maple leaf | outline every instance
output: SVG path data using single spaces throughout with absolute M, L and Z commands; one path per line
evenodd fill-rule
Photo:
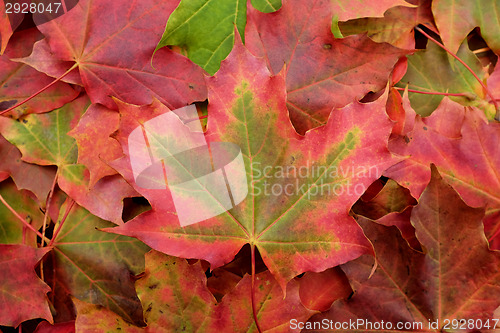
M 55 165 L 60 168 L 76 163 L 78 153 L 75 140 L 66 134 L 71 128 L 75 126 L 82 115 L 89 105 L 89 100 L 85 95 L 75 100 L 52 112 L 44 114 L 33 114 L 23 117 L 22 121 L 12 119 L 4 117 L 0 117 L 0 131 L 5 138 L 19 149 L 23 155 L 22 160 L 26 162 L 41 165 Z
M 466 106 L 471 105 L 479 106 L 481 101 L 474 101 L 485 97 L 482 87 L 470 72 L 461 64 L 455 59 L 450 60 L 448 53 L 438 46 L 430 42 L 426 49 L 408 57 L 408 70 L 405 75 L 397 85 L 401 87 L 408 85 L 408 88 L 426 92 L 436 92 L 461 94 L 464 96 L 449 96 L 454 100 Z M 416 93 L 410 93 L 410 99 L 412 106 L 418 113 L 424 117 L 430 115 L 437 107 L 443 98 L 443 95 L 431 95 Z M 468 64 L 474 72 L 478 74 L 479 78 L 484 78 L 484 73 L 481 65 L 478 59 L 469 49 L 467 43 L 463 43 L 457 55 Z M 490 115 L 491 119 L 494 115 L 494 111 L 488 111 L 487 106 L 485 112 Z M 494 107 L 490 104 L 489 108 Z
M 499 55 L 500 51 L 500 24 L 498 20 L 500 16 L 500 9 L 496 0 L 480 0 L 476 1 L 458 0 L 434 0 L 432 3 L 432 9 L 440 35 L 444 43 L 453 53 L 457 53 L 459 47 L 469 33 L 476 27 L 481 28 L 481 35 L 492 50 Z
M 55 275 L 51 278 L 56 284 L 74 297 L 87 302 L 102 305 L 120 315 L 128 321 L 138 323 L 142 323 L 142 309 L 139 303 L 130 275 L 142 272 L 144 268 L 144 254 L 148 249 L 145 245 L 134 239 L 102 232 L 95 229 L 110 227 L 112 224 L 98 218 L 79 206 L 74 206 L 57 233 L 53 242 L 54 252 L 53 270 Z M 68 206 L 67 202 L 62 208 L 59 223 L 55 228 L 57 231 Z
M 75 331 L 75 326 L 74 321 L 68 322 L 59 323 L 52 325 L 47 322 L 43 321 L 37 327 L 34 333 L 74 333 Z
M 137 192 L 119 175 L 108 176 L 101 179 L 94 186 L 89 187 L 90 180 L 88 170 L 82 165 L 75 164 L 66 167 L 61 173 L 58 179 L 58 183 L 63 191 L 81 205 L 90 211 L 95 215 L 101 218 L 116 224 L 122 224 L 123 201 L 124 199 L 138 196 Z
M 77 142 L 67 133 L 75 126 L 89 105 L 88 97 L 83 96 L 50 113 L 37 115 L 33 114 L 25 117 L 20 121 L 4 117 L 0 117 L 0 132 L 22 152 L 22 161 L 42 165 L 55 165 L 59 168 L 57 172 L 58 183 L 62 190 L 72 197 L 75 201 L 89 210 L 95 215 L 118 224 L 122 223 L 122 205 L 123 198 L 137 196 L 136 192 L 120 177 L 111 176 L 100 180 L 90 190 L 88 170 L 82 165 L 76 164 L 78 155 Z
M 411 205 L 416 205 L 416 200 L 411 195 L 408 189 L 401 186 L 393 180 L 389 179 L 381 190 L 373 197 L 368 200 L 365 200 L 363 195 L 360 199 L 352 208 L 355 213 L 373 219 L 378 219 L 392 212 L 401 212 Z
M 352 36 L 336 40 L 331 33 L 332 12 L 329 1 L 315 1 L 313 4 L 298 0 L 290 0 L 275 14 L 263 14 L 250 7 L 248 9 L 248 20 L 245 33 L 246 45 L 253 54 L 265 58 L 272 74 L 278 74 L 285 64 L 287 95 L 287 105 L 292 123 L 301 135 L 308 130 L 326 123 L 332 108 L 340 108 L 364 96 L 371 91 L 379 91 L 385 87 L 396 61 L 407 52 L 385 44 L 377 44 L 365 36 Z
M 251 286 L 251 278 L 247 274 L 229 294 L 225 295 L 221 303 L 217 304 L 215 299 L 206 286 L 206 277 L 200 263 L 189 265 L 185 260 L 168 256 L 152 250 L 146 256 L 146 273 L 135 285 L 143 306 L 145 320 L 148 325 L 144 329 L 132 326 L 108 311 L 97 306 L 75 301 L 78 314 L 76 323 L 77 330 L 98 332 L 106 332 L 110 330 L 129 332 L 156 332 L 160 330 L 174 331 L 227 332 L 241 332 L 256 331 L 248 296 Z M 302 307 L 299 296 L 299 282 L 291 281 L 287 287 L 287 297 L 283 300 L 281 288 L 267 271 L 256 276 L 256 297 L 258 304 L 259 318 L 264 324 L 263 331 L 288 332 L 286 325 L 293 318 L 307 320 L 314 312 Z
M 157 52 L 152 66 L 150 60 L 162 29 L 168 16 L 176 6 L 176 1 L 149 0 L 138 3 L 134 1 L 125 1 L 118 6 L 114 3 L 104 0 L 81 0 L 71 11 L 66 14 L 39 26 L 40 31 L 47 37 L 36 43 L 31 56 L 20 60 L 53 77 L 59 77 L 73 67 L 77 66 L 79 72 L 73 71 L 62 79 L 67 82 L 83 85 L 92 102 L 102 104 L 109 108 L 117 108 L 110 96 L 114 96 L 131 103 L 142 104 L 150 103 L 153 96 L 159 99 L 171 107 L 180 107 L 193 102 L 206 99 L 206 90 L 203 79 L 203 71 L 186 58 L 169 50 L 164 49 Z M 115 19 L 109 20 L 108 13 L 113 13 Z M 163 15 L 151 15 L 160 11 Z M 131 40 L 135 45 L 130 47 Z
M 150 106 L 136 107 L 121 103 L 119 105 L 122 121 L 118 137 L 126 156 L 112 164 L 136 190 L 148 199 L 154 209 L 117 228 L 108 231 L 139 238 L 155 249 L 175 256 L 205 259 L 215 268 L 230 261 L 246 242 L 256 246 L 267 266 L 282 287 L 293 277 L 305 271 L 320 271 L 371 252 L 371 247 L 348 212 L 361 193 L 356 194 L 353 188 L 364 188 L 380 176 L 381 172 L 396 162 L 385 147 L 392 125 L 385 115 L 385 99 L 369 104 L 355 103 L 333 113 L 327 125 L 300 137 L 291 127 L 285 104 L 285 84 L 283 75 L 271 76 L 263 60 L 254 57 L 238 42 L 217 74 L 208 80 L 209 92 L 209 118 L 206 138 L 210 142 L 232 142 L 241 147 L 248 174 L 249 197 L 241 204 L 228 212 L 192 226 L 180 227 L 170 195 L 167 190 L 149 190 L 138 187 L 131 172 L 128 134 L 146 120 L 169 110 L 157 103 Z M 303 178 L 275 173 L 281 168 L 315 168 L 315 174 L 311 170 Z M 283 188 L 288 185 L 296 190 L 290 195 L 274 195 L 263 192 L 269 184 Z M 337 195 L 332 191 L 319 191 L 326 186 L 342 188 L 342 195 Z M 365 171 L 372 170 L 369 174 L 349 171 L 355 165 Z M 273 170 L 263 178 L 263 167 Z
M 45 207 L 45 202 L 50 190 L 56 173 L 54 169 L 40 166 L 22 161 L 22 156 L 20 151 L 13 145 L 8 142 L 4 137 L 0 135 L 0 171 L 6 173 L 7 177 L 11 177 L 19 189 L 25 189 L 35 194 L 41 207 Z
M 78 147 L 78 163 L 85 166 L 89 170 L 90 178 L 88 185 L 91 188 L 103 177 L 116 174 L 116 171 L 109 167 L 106 162 L 114 160 L 122 156 L 122 151 L 120 146 L 117 141 L 109 137 L 112 133 L 118 129 L 119 121 L 119 115 L 118 113 L 98 104 L 93 104 L 87 110 L 80 120 L 77 126 L 67 133 L 76 140 Z
M 10 245 L 0 244 L 0 279 L 2 282 L 2 288 L 0 292 L 0 305 L 2 309 L 0 313 L 0 324 L 3 325 L 16 327 L 22 322 L 30 319 L 41 318 L 52 322 L 52 316 L 47 301 L 46 293 L 51 289 L 38 278 L 35 272 L 34 267 L 46 253 L 50 251 L 50 248 L 38 249 L 22 245 Z
M 169 18 L 162 37 L 156 48 L 156 51 L 168 45 L 177 45 L 186 47 L 189 58 L 194 62 L 199 65 L 209 73 L 213 74 L 219 69 L 221 61 L 228 55 L 232 48 L 234 41 L 235 25 L 242 36 L 243 36 L 246 19 L 246 1 L 242 0 L 182 0 L 178 6 Z M 155 54 L 155 58 L 159 56 Z
M 43 214 L 41 213 L 37 204 L 27 191 L 19 191 L 11 181 L 4 181 L 0 183 L 0 194 L 22 219 L 23 218 L 27 223 L 32 224 L 37 231 L 41 226 L 43 221 Z M 36 246 L 36 235 L 25 229 L 27 229 L 9 209 L 1 203 L 0 208 L 0 244 L 22 244 Z
M 464 203 L 459 196 L 439 175 L 438 171 L 433 167 L 432 179 L 420 199 L 419 203 L 413 210 L 411 219 L 425 254 L 411 250 L 395 230 L 366 221 L 361 223 L 365 232 L 374 245 L 379 267 L 369 279 L 371 268 L 370 258 L 363 257 L 342 266 L 357 293 L 349 300 L 336 302 L 328 313 L 311 319 L 315 321 L 327 318 L 336 322 L 346 322 L 360 318 L 373 322 L 384 320 L 393 324 L 392 328 L 383 330 L 389 332 L 401 331 L 395 328 L 397 322 L 422 323 L 420 327 L 412 326 L 411 331 L 421 332 L 440 332 L 445 324 L 445 320 L 472 320 L 481 319 L 484 324 L 490 318 L 490 328 L 495 328 L 491 321 L 494 311 L 499 305 L 500 276 L 498 270 L 500 257 L 498 252 L 489 250 L 484 234 L 481 220 L 484 213 L 483 209 L 471 208 Z M 364 332 L 366 327 L 360 328 L 349 332 Z M 434 327 L 428 326 L 437 320 L 440 322 Z M 366 308 L 372 309 L 367 313 Z
M 1 0 L 0 3 L 0 43 L 0 54 L 1 56 L 4 52 L 6 48 L 10 38 L 12 36 L 13 32 L 10 22 L 8 14 L 6 12 L 5 8 L 5 4 L 3 0 Z
M 373 40 L 379 43 L 386 42 L 400 48 L 411 49 L 415 49 L 415 43 L 414 28 L 420 24 L 423 24 L 437 32 L 437 28 L 434 28 L 434 20 L 432 14 L 430 0 L 418 0 L 414 1 L 409 1 L 417 7 L 407 7 L 399 6 L 388 9 L 384 14 L 384 18 L 374 17 L 361 18 L 354 20 L 350 20 L 346 22 L 339 22 L 339 29 L 343 36 L 366 33 Z M 365 15 L 368 16 L 378 16 L 376 15 Z M 369 8 L 369 6 L 364 6 L 364 8 Z
M 416 115 L 414 128 L 407 136 L 391 143 L 390 148 L 393 152 L 411 157 L 390 168 L 384 175 L 388 176 L 409 189 L 413 197 L 419 198 L 431 176 L 429 165 L 434 163 L 447 182 L 459 193 L 467 204 L 473 207 L 481 206 L 486 207 L 485 227 L 488 238 L 492 240 L 498 233 L 500 226 L 498 222 L 499 197 L 498 197 L 500 182 L 497 171 L 500 156 L 494 139 L 500 135 L 499 123 L 487 123 L 481 111 L 476 108 L 464 108 L 448 100 L 447 107 L 437 109 L 432 116 L 432 121 Z M 462 115 L 454 117 L 461 123 L 461 139 L 456 138 L 456 129 L 452 130 L 442 124 L 450 125 L 446 117 L 452 104 L 461 109 Z M 461 110 L 451 110 L 455 115 Z M 411 113 L 412 109 L 405 110 Z
M 4 55 L 0 56 L 0 111 L 4 110 L 29 97 L 37 92 L 53 81 L 50 77 L 24 64 L 12 61 L 11 59 L 27 56 L 31 50 L 34 42 L 41 38 L 41 34 L 35 29 L 31 29 L 14 34 L 9 43 L 9 47 Z M 34 98 L 8 113 L 17 117 L 24 114 L 35 113 L 41 113 L 53 110 L 60 107 L 76 98 L 79 94 L 67 84 L 62 82 L 58 82 L 51 87 L 35 96 Z
M 312 272 L 307 272 L 299 279 L 300 285 L 299 293 L 301 302 L 306 308 L 319 311 L 327 311 L 335 300 L 349 297 L 352 291 L 347 278 L 343 272 L 338 266 L 318 273 Z

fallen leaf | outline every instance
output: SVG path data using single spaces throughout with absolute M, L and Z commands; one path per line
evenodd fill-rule
M 76 140 L 78 147 L 78 163 L 85 166 L 90 172 L 89 188 L 93 187 L 101 178 L 116 174 L 116 171 L 109 167 L 106 162 L 114 160 L 122 156 L 122 151 L 118 142 L 109 136 L 118 129 L 119 121 L 119 115 L 118 113 L 98 104 L 93 104 L 87 110 L 80 120 L 77 126 L 67 133 Z
M 56 173 L 55 169 L 50 167 L 44 167 L 22 161 L 22 156 L 20 151 L 13 145 L 0 135 L 0 172 L 4 172 L 12 178 L 18 188 L 28 190 L 36 195 L 40 207 L 44 207 Z
M 44 282 L 39 279 L 35 272 L 34 267 L 51 248 L 38 249 L 22 245 L 10 245 L 0 244 L 0 281 L 2 281 L 2 287 L 0 293 L 0 305 L 2 309 L 0 313 L 0 325 L 16 327 L 24 321 L 38 318 L 45 319 L 52 323 L 52 316 L 47 301 L 46 293 L 51 290 Z
M 327 311 L 335 300 L 340 299 L 348 298 L 352 292 L 348 279 L 339 267 L 334 267 L 318 273 L 310 272 L 306 272 L 304 276 L 300 278 L 299 282 L 300 286 L 299 292 L 301 303 L 308 309 L 319 311 Z
M 63 81 L 83 85 L 92 102 L 102 104 L 111 109 L 117 109 L 110 95 L 130 103 L 143 104 L 150 104 L 153 96 L 159 99 L 170 107 L 180 107 L 195 101 L 202 101 L 206 99 L 206 89 L 203 79 L 203 71 L 186 58 L 167 49 L 159 50 L 151 64 L 150 60 L 159 37 L 169 15 L 177 5 L 176 1 L 149 0 L 140 2 L 128 1 L 117 7 L 115 3 L 104 0 L 81 0 L 71 11 L 38 27 L 47 38 L 36 43 L 32 54 L 28 57 L 19 60 L 50 76 L 59 77 L 77 63 L 78 70 L 63 79 Z M 151 15 L 160 11 L 163 15 Z M 113 20 L 109 18 L 109 13 L 113 13 Z
M 37 71 L 25 64 L 12 61 L 11 59 L 29 55 L 34 42 L 43 36 L 35 29 L 31 29 L 15 33 L 9 43 L 9 47 L 6 51 L 0 58 L 0 111 L 5 110 L 33 95 L 53 81 L 51 77 Z M 33 113 L 42 113 L 50 111 L 60 107 L 76 98 L 79 93 L 66 83 L 58 82 L 46 90 L 36 95 L 34 98 L 6 114 L 15 116 L 17 118 L 23 115 Z
M 250 7 L 248 9 L 248 21 L 245 33 L 246 45 L 255 56 L 264 57 L 272 74 L 277 75 L 283 68 L 286 76 L 287 105 L 292 123 L 300 134 L 326 123 L 332 108 L 341 108 L 354 101 L 359 100 L 369 92 L 382 90 L 386 85 L 395 64 L 406 52 L 386 44 L 377 44 L 365 36 L 352 36 L 336 40 L 331 33 L 332 11 L 330 1 L 321 0 L 310 3 L 298 0 L 290 0 L 275 14 L 263 14 Z
M 378 264 L 375 274 L 369 278 L 371 270 L 371 258 L 364 256 L 342 266 L 355 290 L 355 294 L 351 299 L 336 301 L 328 313 L 311 318 L 311 324 L 326 319 L 335 323 L 345 323 L 361 321 L 361 324 L 348 332 L 365 332 L 370 328 L 366 322 L 373 324 L 384 322 L 383 332 L 401 332 L 402 327 L 397 327 L 398 323 L 405 325 L 405 330 L 416 332 L 442 332 L 447 321 L 458 320 L 458 323 L 480 320 L 485 325 L 488 319 L 490 328 L 494 328 L 495 322 L 491 321 L 494 311 L 500 303 L 499 290 L 500 281 L 499 264 L 500 256 L 498 252 L 489 250 L 484 234 L 481 220 L 485 210 L 468 207 L 450 186 L 446 184 L 434 167 L 432 179 L 423 194 L 417 207 L 413 209 L 411 220 L 424 250 L 424 254 L 411 250 L 396 229 L 384 227 L 368 221 L 362 222 L 363 229 L 374 245 Z M 330 330 L 334 332 L 346 332 L 338 328 Z M 436 327 L 428 327 L 433 322 Z
M 500 160 L 500 152 L 497 148 L 496 139 L 500 134 L 499 123 L 487 123 L 481 110 L 469 107 L 463 110 L 464 116 L 461 127 L 461 139 L 453 138 L 457 135 L 453 132 L 450 139 L 449 127 L 443 131 L 445 135 L 441 135 L 437 130 L 443 130 L 441 124 L 434 128 L 430 125 L 445 123 L 448 118 L 442 118 L 449 115 L 447 108 L 459 108 L 453 101 L 446 101 L 446 108 L 440 108 L 434 112 L 432 121 L 416 116 L 414 129 L 403 138 L 391 142 L 390 148 L 393 152 L 410 157 L 390 168 L 384 175 L 393 179 L 410 190 L 412 196 L 418 199 L 430 178 L 431 174 L 429 164 L 434 163 L 444 178 L 462 197 L 467 204 L 473 207 L 486 207 L 485 227 L 487 236 L 490 241 L 497 235 L 500 228 L 498 213 L 500 202 L 500 181 L 497 171 Z
M 266 265 L 283 289 L 290 279 L 305 271 L 320 271 L 353 259 L 365 253 L 371 253 L 371 247 L 348 212 L 350 208 L 368 186 L 388 167 L 396 162 L 388 152 L 386 145 L 392 125 L 385 115 L 385 98 L 369 104 L 354 103 L 332 114 L 327 125 L 307 133 L 305 137 L 298 136 L 290 124 L 285 104 L 285 84 L 283 75 L 270 76 L 263 60 L 254 57 L 238 42 L 216 75 L 208 80 L 209 92 L 209 118 L 206 138 L 208 142 L 232 142 L 241 147 L 248 175 L 249 196 L 241 204 L 227 212 L 194 225 L 180 227 L 169 191 L 140 188 L 135 182 L 131 169 L 128 134 L 145 121 L 146 113 L 149 118 L 169 111 L 158 103 L 144 108 L 123 104 L 119 105 L 122 122 L 117 138 L 121 142 L 125 157 L 112 164 L 135 189 L 149 200 L 153 209 L 118 227 L 106 231 L 137 237 L 155 249 L 171 255 L 208 260 L 213 269 L 231 261 L 242 246 L 248 243 L 256 246 Z M 292 188 L 292 193 L 271 193 L 272 186 L 279 189 Z M 296 170 L 309 170 L 304 177 L 293 171 L 283 174 L 287 167 Z M 157 141 L 159 137 L 169 140 L 166 134 L 154 134 Z
M 103 232 L 96 229 L 109 227 L 113 224 L 97 218 L 76 204 L 71 210 L 53 244 L 55 256 L 54 266 L 56 283 L 63 287 L 66 292 L 80 300 L 104 306 L 118 314 L 131 323 L 142 323 L 142 309 L 135 291 L 131 274 L 140 274 L 144 268 L 144 254 L 149 249 L 136 240 Z M 54 229 L 58 229 L 68 204 L 67 202 L 62 208 L 60 218 Z
M 161 39 L 156 48 L 158 50 L 169 45 L 175 45 L 186 47 L 189 58 L 205 70 L 212 75 L 219 69 L 221 61 L 227 57 L 233 47 L 234 41 L 235 25 L 241 35 L 243 36 L 246 19 L 246 1 L 242 0 L 182 0 L 179 5 L 173 12 L 168 21 Z M 160 56 L 158 53 L 155 58 Z
M 439 29 L 441 38 L 446 46 L 454 53 L 457 53 L 459 47 L 470 32 L 476 27 L 481 28 L 481 34 L 488 45 L 495 53 L 500 54 L 500 23 L 498 19 L 500 16 L 500 9 L 496 0 L 481 0 L 477 1 L 457 0 L 434 0 L 432 3 L 432 9 L 438 29 Z
M 415 1 L 408 1 L 417 6 L 414 7 L 398 6 L 388 9 L 383 15 L 383 17 L 370 17 L 373 16 L 382 16 L 380 15 L 365 15 L 366 17 L 339 23 L 339 28 L 343 36 L 366 33 L 373 40 L 378 43 L 387 42 L 399 48 L 410 49 L 415 49 L 415 43 L 414 28 L 420 24 L 423 24 L 430 28 L 434 28 L 434 20 L 431 9 L 431 0 L 417 0 Z M 370 6 L 364 6 L 361 8 L 370 8 Z M 433 30 L 438 31 L 435 27 Z
M 456 60 L 452 58 L 451 63 L 447 52 L 433 43 L 429 41 L 426 50 L 420 51 L 413 55 L 408 56 L 408 71 L 397 85 L 401 87 L 408 85 L 408 88 L 420 91 L 428 92 L 455 93 L 467 93 L 466 97 L 449 97 L 464 105 L 474 105 L 475 99 L 484 97 L 483 89 L 479 83 L 469 71 L 461 64 Z M 417 93 L 409 93 L 409 95 L 412 107 L 423 117 L 429 116 L 437 107 L 443 98 L 443 95 L 432 95 Z M 480 78 L 484 78 L 484 74 L 480 63 L 476 56 L 469 49 L 467 43 L 463 43 L 457 55 L 464 61 L 465 61 Z
M 4 181 L 0 183 L 0 194 L 4 199 L 25 221 L 33 226 L 37 231 L 42 226 L 43 220 L 43 214 L 41 213 L 36 201 L 31 197 L 27 191 L 20 191 L 12 181 Z M 4 204 L 0 202 L 0 244 L 23 244 L 32 246 L 36 246 L 36 235 L 23 224 Z

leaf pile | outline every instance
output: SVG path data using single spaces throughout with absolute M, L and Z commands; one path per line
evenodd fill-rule
M 154 0 L 132 1 L 79 0 L 50 20 L 42 15 L 6 15 L 11 2 L 0 0 L 0 243 L 1 291 L 0 332 L 291 332 L 328 330 L 334 332 L 436 332 L 451 331 L 490 332 L 500 328 L 500 122 L 500 69 L 497 63 L 500 52 L 500 6 L 496 1 L 388 0 L 374 2 L 337 0 Z M 178 156 L 171 143 L 186 145 L 174 130 L 150 131 L 153 121 L 195 104 L 199 117 L 188 121 L 200 122 L 205 133 L 198 133 L 211 148 L 224 141 L 240 148 L 244 169 L 228 176 L 242 176 L 249 195 L 231 209 L 192 225 L 182 226 L 176 208 L 175 179 L 163 179 L 151 189 L 137 180 L 132 133 L 142 128 L 150 154 Z M 198 155 L 184 162 L 205 171 L 221 163 Z M 188 195 L 192 212 L 208 208 Z M 216 197 L 211 204 L 223 205 Z

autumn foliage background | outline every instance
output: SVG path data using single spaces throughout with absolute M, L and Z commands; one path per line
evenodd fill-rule
M 424 323 L 421 332 L 452 331 L 445 321 L 459 325 L 459 331 L 493 332 L 500 310 L 500 124 L 500 70 L 497 63 L 500 52 L 500 4 L 494 0 L 386 0 L 380 1 L 310 0 L 143 0 L 139 1 L 63 0 L 63 13 L 6 14 L 10 1 L 0 1 L 0 326 L 1 332 L 298 332 L 325 319 L 335 324 L 361 318 L 371 322 Z M 191 226 L 180 227 L 168 186 L 164 191 L 138 187 L 131 170 L 128 134 L 152 118 L 189 104 L 196 104 L 207 142 L 232 142 L 242 148 L 250 193 L 243 202 L 227 212 Z M 304 176 L 267 174 L 253 168 L 257 165 L 266 169 L 317 167 L 328 171 Z M 270 184 L 281 188 L 297 183 L 307 190 L 292 193 L 259 194 Z M 324 186 L 339 186 L 342 192 L 320 193 Z M 329 331 L 365 332 L 365 328 L 350 330 L 333 328 Z M 438 321 L 438 328 L 428 328 L 427 322 Z M 366 174 L 349 170 L 376 170 Z M 48 4 L 52 1 L 18 1 Z

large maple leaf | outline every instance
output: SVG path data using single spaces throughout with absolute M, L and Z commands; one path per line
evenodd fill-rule
M 375 323 L 386 322 L 384 332 L 401 332 L 401 327 L 397 327 L 397 323 L 410 324 L 404 327 L 409 331 L 422 332 L 442 332 L 447 322 L 450 330 L 454 319 L 460 325 L 471 331 L 475 328 L 494 329 L 496 322 L 492 320 L 494 311 L 500 304 L 500 252 L 489 250 L 481 220 L 485 210 L 467 206 L 460 197 L 440 176 L 437 169 L 433 168 L 432 179 L 423 194 L 417 207 L 413 210 L 411 219 L 425 254 L 411 250 L 396 230 L 364 221 L 363 226 L 368 238 L 373 242 L 378 262 L 378 268 L 370 279 L 371 265 L 370 258 L 360 258 L 343 266 L 356 292 L 352 299 L 336 302 L 328 313 L 317 317 L 312 321 L 319 321 L 323 318 L 327 318 L 335 323 L 343 323 L 360 319 Z M 361 325 L 356 329 L 337 329 L 332 332 L 366 332 L 369 326 Z
M 82 0 L 68 13 L 38 27 L 47 38 L 36 43 L 32 55 L 22 61 L 51 76 L 59 77 L 76 64 L 80 73 L 74 71 L 62 79 L 68 82 L 83 84 L 93 103 L 100 103 L 110 108 L 117 107 L 109 96 L 114 96 L 131 103 L 142 104 L 150 103 L 153 95 L 171 107 L 180 107 L 193 102 L 206 99 L 206 90 L 203 80 L 203 71 L 186 58 L 167 49 L 158 51 L 152 64 L 150 60 L 167 18 L 178 3 L 174 1 L 149 0 L 145 1 L 122 1 L 118 7 L 114 2 L 103 0 L 93 1 Z M 152 15 L 155 11 L 163 15 Z
M 271 73 L 278 74 L 285 64 L 287 94 L 287 104 L 292 122 L 299 133 L 303 134 L 306 130 L 325 124 L 332 108 L 341 108 L 355 100 L 359 100 L 370 91 L 378 91 L 384 88 L 395 64 L 406 52 L 387 44 L 377 44 L 365 36 L 350 36 L 343 39 L 335 39 L 331 32 L 332 12 L 330 1 L 319 0 L 312 3 L 296 0 L 289 0 L 278 12 L 271 14 L 263 14 L 252 8 L 248 7 L 248 20 L 245 33 L 246 45 L 253 54 L 265 58 Z
M 308 132 L 304 137 L 297 135 L 290 123 L 285 103 L 286 91 L 283 75 L 271 76 L 263 60 L 254 58 L 239 41 L 216 75 L 207 80 L 209 88 L 209 117 L 206 136 L 208 142 L 222 141 L 235 143 L 241 148 L 246 167 L 249 195 L 246 200 L 232 210 L 192 226 L 180 227 L 169 190 L 150 190 L 141 188 L 137 185 L 131 172 L 128 134 L 149 119 L 168 110 L 158 102 L 150 106 L 137 107 L 119 102 L 122 121 L 118 137 L 124 149 L 125 157 L 113 164 L 136 189 L 150 201 L 153 209 L 117 228 L 108 231 L 139 238 L 155 249 L 174 256 L 207 259 L 215 268 L 230 261 L 246 242 L 258 248 L 267 266 L 283 288 L 288 280 L 305 271 L 320 271 L 353 259 L 364 253 L 371 253 L 371 247 L 355 222 L 348 214 L 349 209 L 362 193 L 386 168 L 395 163 L 386 146 L 392 125 L 386 116 L 384 98 L 369 104 L 354 103 L 332 114 L 326 126 Z M 292 194 L 264 192 L 271 187 L 294 189 Z M 302 177 L 292 171 L 278 172 L 287 168 L 309 171 Z M 170 140 L 166 133 L 154 133 L 156 139 Z M 193 201 L 193 210 L 199 204 Z

